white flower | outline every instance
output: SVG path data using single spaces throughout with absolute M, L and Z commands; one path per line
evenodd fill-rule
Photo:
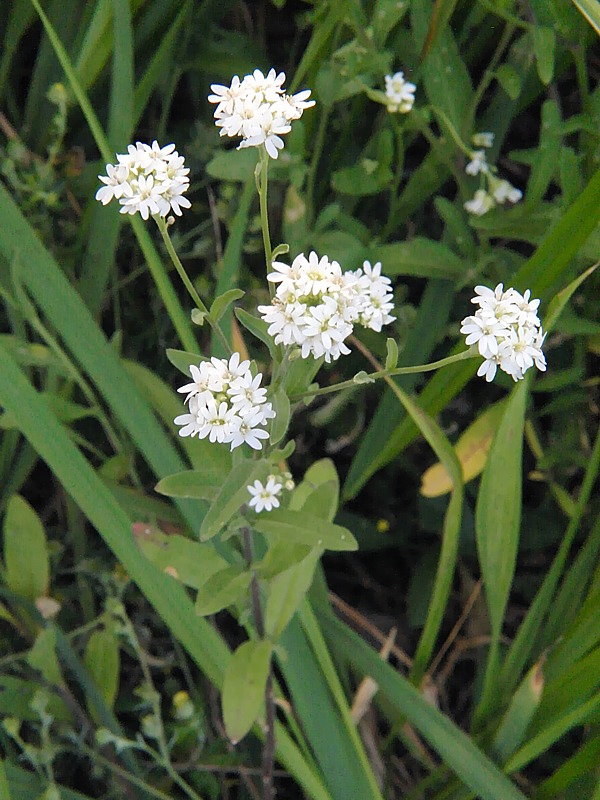
M 327 256 L 320 257 L 313 251 L 307 257 L 304 253 L 296 256 L 290 266 L 280 262 L 272 262 L 273 271 L 266 277 L 277 286 L 271 305 L 259 305 L 258 310 L 276 344 L 300 346 L 302 358 L 324 358 L 328 363 L 351 351 L 343 341 L 352 333 L 355 322 L 380 332 L 382 326 L 395 320 L 390 313 L 393 309 L 393 296 L 390 290 L 390 280 L 381 274 L 381 263 L 372 266 L 368 261 L 364 262 L 362 270 L 343 272 L 338 262 L 329 260 Z
M 264 427 L 275 415 L 272 405 L 266 398 L 266 390 L 260 386 L 262 375 L 253 376 L 250 370 L 250 362 L 246 360 L 241 361 L 239 353 L 234 353 L 229 360 L 214 358 L 189 367 L 192 381 L 177 390 L 186 394 L 185 402 L 189 404 L 189 413 L 178 416 L 174 423 L 181 426 L 179 436 L 197 436 L 202 439 L 208 437 L 210 441 L 231 444 L 231 450 L 245 443 L 256 450 L 262 449 L 261 441 L 270 438 Z
M 470 301 L 479 307 L 474 315 L 466 317 L 461 324 L 461 333 L 466 334 L 466 344 L 470 346 L 477 345 L 478 352 L 485 359 L 476 373 L 490 383 L 493 379 L 498 367 L 516 381 L 521 380 L 529 368 L 535 365 L 540 371 L 545 371 L 546 363 L 542 348 L 545 336 L 536 312 L 539 305 L 539 300 L 530 300 L 530 290 L 523 295 L 513 288 L 505 290 L 500 282 L 494 289 L 479 285 L 475 287 L 476 296 Z
M 387 103 L 387 108 L 390 113 L 408 113 L 413 107 L 415 97 L 416 85 L 409 82 L 404 79 L 403 72 L 398 72 L 393 75 L 386 75 L 385 79 Z
M 470 213 L 478 216 L 482 216 L 495 206 L 495 201 L 485 190 L 480 189 L 475 192 L 474 197 L 470 200 L 465 202 L 464 205 L 465 210 Z
M 492 179 L 491 183 L 492 193 L 495 200 L 498 204 L 502 204 L 507 201 L 514 204 L 522 198 L 522 192 L 511 184 L 506 180 L 502 180 Z
M 470 175 L 475 176 L 481 172 L 486 174 L 489 170 L 489 166 L 486 159 L 486 155 L 484 150 L 479 150 L 471 152 L 471 161 L 465 166 L 465 172 Z
M 280 503 L 277 496 L 283 488 L 282 484 L 278 482 L 274 476 L 269 476 L 265 486 L 259 480 L 255 480 L 253 484 L 247 487 L 248 491 L 251 496 L 248 505 L 258 513 L 264 511 L 270 511 L 274 508 L 279 507 Z
M 107 164 L 107 176 L 98 176 L 105 185 L 96 192 L 96 199 L 105 205 L 114 198 L 118 200 L 121 206 L 120 212 L 132 215 L 138 213 L 146 220 L 151 215 L 159 215 L 164 218 L 172 211 L 179 217 L 182 213 L 181 208 L 188 208 L 192 205 L 183 195 L 189 188 L 188 169 L 184 167 L 184 158 L 178 154 L 173 143 L 161 148 L 155 139 L 151 145 L 139 142 L 128 145 L 127 154 L 117 154 L 117 165 Z
M 305 90 L 293 96 L 286 95 L 283 88 L 285 73 L 277 73 L 272 68 L 266 76 L 257 68 L 253 73 L 244 77 L 241 81 L 237 75 L 233 77 L 231 85 L 227 87 L 215 84 L 211 86 L 214 93 L 208 96 L 209 102 L 217 104 L 214 115 L 221 136 L 238 137 L 242 138 L 239 148 L 264 146 L 269 156 L 276 159 L 284 144 L 282 136 L 290 132 L 292 121 L 300 118 L 304 110 L 314 105 L 314 101 L 309 100 L 310 90 Z
M 481 132 L 473 134 L 471 141 L 475 147 L 481 147 L 490 148 L 493 146 L 494 138 L 494 133 L 490 132 Z

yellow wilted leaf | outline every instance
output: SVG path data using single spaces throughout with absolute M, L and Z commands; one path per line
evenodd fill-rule
M 481 473 L 484 467 L 491 443 L 504 409 L 505 400 L 501 400 L 491 406 L 472 423 L 463 433 L 458 440 L 454 449 L 462 468 L 465 483 L 471 480 Z M 423 474 L 420 492 L 424 497 L 436 497 L 447 493 L 453 489 L 451 479 L 442 463 L 438 462 L 432 466 Z

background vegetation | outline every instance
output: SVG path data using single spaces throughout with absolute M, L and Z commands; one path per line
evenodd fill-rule
M 205 460 L 196 440 L 179 440 L 172 419 L 181 411 L 180 374 L 164 352 L 169 348 L 208 353 L 208 331 L 190 324 L 188 300 L 165 276 L 168 259 L 155 229 L 94 202 L 98 175 L 131 140 L 175 142 L 191 169 L 193 209 L 172 228 L 175 245 L 203 298 L 241 285 L 248 313 L 267 298 L 253 173 L 256 153 L 225 149 L 206 99 L 210 84 L 272 66 L 286 71 L 290 89 L 311 88 L 318 104 L 296 125 L 271 173 L 271 232 L 295 253 L 316 249 L 354 270 L 368 257 L 394 277 L 400 366 L 431 361 L 463 348 L 457 322 L 469 312 L 473 285 L 503 282 L 542 298 L 549 372 L 514 388 L 508 378 L 489 385 L 473 378 L 477 364 L 465 360 L 429 376 L 411 375 L 325 397 L 294 415 L 295 452 L 288 462 L 298 482 L 313 462 L 308 489 L 341 479 L 337 520 L 355 533 L 360 551 L 328 556 L 278 648 L 277 797 L 341 800 L 376 798 L 600 800 L 600 502 L 595 487 L 600 463 L 598 428 L 599 278 L 587 272 L 600 253 L 600 91 L 597 86 L 600 6 L 596 0 L 362 0 L 309 2 L 213 0 L 15 0 L 0 7 L 0 162 L 0 285 L 3 333 L 0 337 L 0 503 L 4 521 L 0 597 L 0 798 L 243 798 L 260 796 L 261 726 L 234 748 L 224 734 L 218 697 L 231 650 L 240 643 L 240 631 L 226 610 L 208 621 L 196 615 L 189 590 L 199 584 L 184 541 L 195 540 L 207 506 L 155 494 L 157 479 Z M 525 196 L 516 206 L 469 217 L 462 206 L 476 188 L 450 130 L 467 142 L 477 130 L 496 134 L 490 158 Z M 418 86 L 415 109 L 401 120 L 369 97 L 399 68 Z M 350 378 L 366 364 L 357 345 L 351 354 L 320 375 L 321 384 Z M 233 343 L 264 362 L 260 347 L 229 313 L 222 322 Z M 386 359 L 385 336 L 367 332 L 360 342 L 380 362 Z M 179 582 L 163 569 L 178 564 Z

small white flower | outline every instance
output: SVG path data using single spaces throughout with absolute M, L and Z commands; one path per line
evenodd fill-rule
M 464 207 L 467 212 L 478 216 L 482 216 L 495 206 L 495 201 L 485 190 L 480 189 L 475 192 L 474 198 L 464 203 Z
M 518 202 L 522 197 L 522 192 L 511 184 L 506 180 L 500 180 L 494 179 L 491 184 L 493 197 L 498 204 L 502 204 L 507 201 L 514 204 Z
M 105 185 L 98 189 L 94 198 L 106 206 L 113 198 L 120 199 L 125 191 L 125 182 L 127 178 L 127 168 L 122 165 L 116 165 L 108 164 L 106 168 L 107 170 L 107 177 L 103 176 L 97 176 Z
M 403 72 L 398 72 L 393 75 L 386 75 L 385 80 L 387 103 L 387 108 L 390 113 L 407 113 L 412 109 L 415 99 L 414 94 L 417 86 L 409 82 L 404 79 Z
M 465 172 L 470 175 L 475 176 L 481 172 L 486 173 L 490 170 L 486 158 L 485 150 L 478 150 L 471 152 L 471 161 L 466 165 Z
M 253 484 L 247 487 L 248 491 L 251 496 L 248 505 L 258 513 L 264 511 L 270 511 L 274 508 L 279 507 L 280 503 L 277 496 L 283 488 L 282 484 L 277 481 L 274 476 L 269 476 L 265 486 L 259 480 L 255 480 Z
M 473 134 L 471 141 L 475 147 L 481 147 L 490 148 L 493 146 L 494 138 L 494 133 L 490 132 L 481 132 Z

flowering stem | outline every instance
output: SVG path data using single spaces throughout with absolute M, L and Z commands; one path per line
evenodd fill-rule
M 174 247 L 168 231 L 166 220 L 159 215 L 155 215 L 154 218 L 157 224 L 169 255 L 185 287 L 198 309 L 205 315 L 206 319 L 217 335 L 228 354 L 232 354 L 232 349 L 223 332 L 218 322 L 215 322 L 210 315 L 209 310 L 200 297 L 186 272 L 184 267 Z
M 265 741 L 263 751 L 262 778 L 264 800 L 273 800 L 275 795 L 274 790 L 275 731 L 275 709 L 273 687 L 273 670 L 271 661 L 265 689 Z M 253 569 L 250 587 L 250 593 L 252 613 L 257 634 L 261 639 L 265 639 L 265 627 L 258 578 L 256 573 Z M 252 570 L 253 554 L 253 542 L 252 529 L 245 525 L 242 529 L 242 543 L 244 558 L 248 568 Z
M 269 228 L 267 196 L 268 184 L 268 170 L 269 156 L 264 146 L 260 146 L 260 170 L 258 190 L 259 191 L 260 213 L 262 233 L 267 273 L 271 271 L 272 253 L 272 249 Z
M 364 378 L 364 382 L 383 378 L 384 379 L 398 375 L 419 373 L 432 371 L 469 358 L 476 357 L 478 354 L 469 349 L 455 355 L 427 364 L 383 370 L 379 370 L 373 373 L 365 374 Z M 352 379 L 326 387 L 309 390 L 300 394 L 292 396 L 290 400 L 294 402 L 307 397 L 318 396 L 348 388 L 352 388 L 363 382 Z

